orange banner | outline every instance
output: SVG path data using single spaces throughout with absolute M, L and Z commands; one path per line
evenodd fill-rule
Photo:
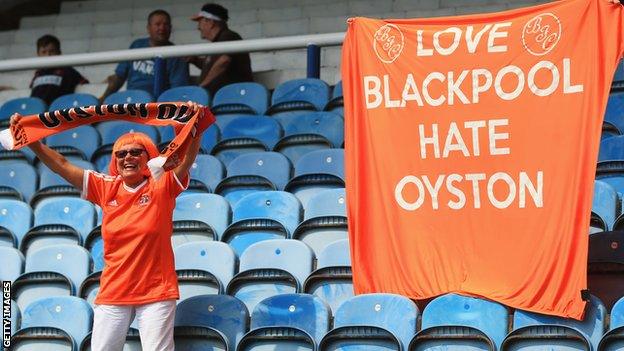
M 624 51 L 623 7 L 608 0 L 569 0 L 493 14 L 438 18 L 400 20 L 350 19 L 343 49 L 342 66 L 346 127 L 346 183 L 355 293 L 390 292 L 421 299 L 452 292 L 488 298 L 515 308 L 581 319 L 585 304 L 580 293 L 587 288 L 586 275 L 589 219 L 602 120 L 614 71 Z

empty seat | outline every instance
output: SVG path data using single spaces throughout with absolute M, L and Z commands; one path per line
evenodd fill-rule
M 282 129 L 278 122 L 269 117 L 261 116 L 241 116 L 236 118 L 226 125 L 222 131 L 221 139 L 213 148 L 211 153 L 221 160 L 227 167 L 230 162 L 238 156 L 244 153 L 270 150 L 282 136 Z
M 231 212 L 229 203 L 222 197 L 215 194 L 195 193 L 180 195 L 176 200 L 176 205 L 173 215 L 173 232 L 172 241 L 174 248 L 186 242 L 210 240 L 219 240 L 230 222 Z
M 613 84 L 616 85 L 622 85 L 620 84 L 624 83 L 624 61 L 621 61 L 617 68 L 615 73 L 614 75 Z
M 273 150 L 284 154 L 295 164 L 303 155 L 312 151 L 325 149 L 338 148 L 342 146 L 344 139 L 344 122 L 342 117 L 332 112 L 312 112 L 297 116 L 287 120 L 282 120 L 284 131 L 284 136 L 275 146 Z
M 39 164 L 39 185 L 38 189 L 33 196 L 31 200 L 31 204 L 34 208 L 42 200 L 47 198 L 63 196 L 68 197 L 72 196 L 75 197 L 80 197 L 82 190 L 76 188 L 68 182 L 65 178 L 49 169 L 48 167 L 43 164 Z M 91 162 L 83 160 L 71 160 L 72 164 L 85 170 L 93 170 L 94 166 Z
M 82 125 L 57 134 L 52 135 L 46 138 L 46 144 L 56 150 L 67 156 L 81 155 L 81 153 L 85 160 L 90 160 L 94 152 L 101 144 L 99 132 L 93 127 L 89 125 Z
M 126 90 L 124 91 L 119 91 L 108 96 L 103 102 L 105 104 L 116 104 L 139 103 L 147 103 L 155 101 L 151 94 L 145 91 L 141 90 Z
M 345 301 L 354 296 L 349 244 L 347 239 L 342 239 L 334 242 L 326 246 L 317 257 L 317 263 L 316 270 L 309 275 L 304 284 L 304 292 L 317 296 L 329 304 L 332 310 L 336 311 L 339 306 Z
M 609 331 L 603 336 L 597 350 L 604 351 L 615 351 L 624 349 L 624 298 L 620 298 L 614 305 L 610 313 Z
M 321 340 L 320 349 L 326 350 L 407 350 L 407 345 L 416 332 L 416 322 L 419 312 L 415 303 L 405 297 L 392 294 L 366 294 L 353 297 L 345 302 L 339 307 L 334 316 L 334 328 Z
M 274 152 L 253 152 L 240 155 L 229 164 L 227 168 L 227 178 L 223 179 L 215 189 L 215 193 L 222 195 L 233 205 L 244 196 L 256 191 L 279 190 L 283 190 L 291 175 L 292 170 L 292 166 L 286 157 L 281 154 Z
M 19 200 L 7 199 L 0 199 L 0 246 L 10 246 L 16 248 L 18 248 L 19 243 L 31 226 L 33 217 L 32 210 L 29 205 Z
M 591 213 L 590 222 L 589 232 L 590 234 L 607 231 L 608 230 L 606 222 L 596 213 L 592 211 Z
M 63 243 L 68 243 L 81 245 L 95 225 L 95 220 L 96 216 L 94 206 L 89 202 L 80 198 L 66 197 L 50 197 L 40 201 L 34 209 L 34 227 L 29 230 L 20 242 L 20 250 L 25 253 L 30 249 L 34 249 L 48 245 Z
M 252 313 L 250 330 L 239 343 L 238 350 L 308 350 L 313 351 L 329 329 L 331 316 L 330 310 L 326 303 L 317 297 L 306 294 L 283 294 L 264 299 L 258 303 Z
M 267 109 L 269 98 L 269 93 L 265 86 L 258 83 L 250 82 L 236 83 L 227 85 L 221 88 L 216 92 L 211 109 L 214 114 L 222 115 L 223 114 L 248 114 L 263 115 Z
M 619 214 L 618 212 L 620 199 L 615 189 L 609 184 L 600 180 L 596 180 L 594 184 L 594 191 L 592 207 L 592 211 L 599 215 L 604 220 L 607 225 L 607 230 L 611 230 L 616 218 Z
M 285 82 L 277 86 L 272 94 L 271 105 L 267 113 L 281 119 L 281 118 L 307 111 L 322 111 L 326 105 L 329 99 L 329 86 L 323 81 L 319 79 L 309 78 L 304 79 L 296 79 Z
M 325 111 L 330 111 L 343 115 L 343 104 L 344 106 L 343 96 L 342 81 L 339 81 L 334 87 L 332 91 L 332 95 L 330 100 L 325 107 Z
M 83 299 L 92 306 L 96 305 L 95 304 L 95 299 L 99 290 L 100 282 L 102 271 L 96 271 L 91 274 L 84 279 L 78 290 L 77 296 Z
M 442 347 L 457 350 L 498 350 L 507 333 L 509 315 L 506 307 L 498 303 L 476 298 L 463 296 L 455 294 L 448 294 L 436 298 L 428 303 L 422 314 L 422 327 L 410 344 L 410 350 L 436 350 Z
M 218 125 L 214 124 L 207 129 L 203 133 L 201 143 L 201 149 L 200 149 L 202 153 L 209 153 L 212 149 L 217 143 L 220 139 L 221 132 Z M 160 134 L 162 142 L 159 146 L 160 149 L 164 148 L 170 141 L 174 139 L 175 135 L 174 128 L 170 126 L 166 126 L 164 127 L 160 127 Z
M 220 242 L 212 242 L 205 241 L 201 242 L 191 242 L 180 245 L 174 249 L 175 261 L 175 268 L 178 275 L 178 280 L 180 291 L 180 300 L 186 299 L 192 296 L 207 294 L 219 294 L 225 292 L 225 288 L 235 274 L 237 259 L 234 252 L 227 244 Z
M 0 281 L 13 281 L 19 277 L 22 273 L 24 269 L 24 257 L 21 252 L 14 248 L 10 247 L 0 246 L 0 257 L 1 261 L 0 270 Z
M 267 240 L 251 245 L 240 257 L 239 273 L 235 275 L 228 285 L 227 294 L 238 298 L 245 303 L 249 310 L 253 311 L 256 304 L 265 298 L 279 294 L 300 292 L 303 283 L 311 271 L 314 258 L 313 252 L 303 242 L 292 240 Z
M 247 330 L 249 315 L 247 308 L 242 302 L 234 297 L 226 295 L 203 295 L 189 298 L 180 302 L 177 307 L 175 317 L 175 328 L 174 333 L 176 350 L 234 350 Z
M 22 311 L 31 302 L 42 297 L 69 295 L 76 295 L 81 283 L 87 276 L 89 272 L 90 258 L 88 251 L 81 247 L 76 245 L 59 244 L 36 249 L 26 255 L 25 273 L 18 277 L 13 285 L 13 295 Z
M 600 148 L 598 158 L 599 161 L 605 161 L 624 160 L 624 136 L 615 136 L 601 140 L 600 144 Z
M 624 232 L 620 231 L 614 231 L 612 232 L 602 232 L 589 235 L 588 266 L 587 277 L 589 290 L 604 303 L 607 309 L 610 309 L 620 297 L 624 295 Z
M 596 180 L 599 180 L 609 184 L 620 194 L 624 194 L 624 160 L 622 161 L 606 161 L 598 162 L 596 172 Z
M 610 93 L 606 109 L 604 120 L 611 123 L 617 127 L 620 132 L 624 131 L 624 92 L 619 92 L 615 93 Z
M 21 317 L 21 312 L 17 304 L 14 300 L 10 300 L 11 310 L 11 314 L 10 319 L 11 323 L 11 327 L 10 331 L 11 335 L 15 333 L 20 327 Z
M 77 350 L 80 343 L 91 330 L 93 321 L 93 312 L 90 306 L 82 299 L 70 296 L 44 298 L 30 304 L 26 309 L 22 309 L 22 317 L 21 328 L 11 338 L 11 350 L 29 351 L 42 350 Z
M 30 201 L 37 188 L 38 180 L 38 176 L 36 170 L 29 164 L 21 162 L 3 162 L 0 168 L 0 198 L 11 198 L 28 202 Z
M 237 113 L 233 113 L 231 114 L 219 114 L 215 116 L 216 120 L 215 124 L 219 127 L 220 130 L 224 130 L 228 125 L 230 123 L 234 120 L 241 117 L 246 117 L 251 116 L 253 115 Z M 263 115 L 254 115 L 252 116 L 261 117 L 266 117 Z
M 198 154 L 190 170 L 191 179 L 188 191 L 199 191 L 203 189 L 206 192 L 214 192 L 220 181 L 225 177 L 226 171 L 222 162 L 214 156 L 206 154 Z
M 178 87 L 170 88 L 161 93 L 157 101 L 160 102 L 186 102 L 191 101 L 205 106 L 209 106 L 210 102 L 210 98 L 206 90 L 200 87 L 196 86 L 180 86 Z
M 513 330 L 505 339 L 502 345 L 502 349 L 507 350 L 539 349 L 556 350 L 596 350 L 603 334 L 607 312 L 601 301 L 592 295 L 586 306 L 584 319 L 580 321 L 573 319 L 551 316 L 519 310 L 514 311 Z
M 91 255 L 92 261 L 92 265 L 91 272 L 97 272 L 103 270 L 105 265 L 104 258 L 104 245 L 102 237 L 101 228 L 101 223 L 91 230 L 84 241 L 83 247 L 89 251 Z
M 310 198 L 321 190 L 326 189 L 344 188 L 344 149 L 329 149 L 313 151 L 302 156 L 295 165 L 294 177 L 288 183 L 285 190 L 294 194 L 302 203 L 305 208 Z
M 0 127 L 4 127 L 8 126 L 9 119 L 14 113 L 18 113 L 25 116 L 30 115 L 37 114 L 45 112 L 47 107 L 45 102 L 39 98 L 33 97 L 26 97 L 22 98 L 17 98 L 6 101 L 0 108 Z
M 601 140 L 604 139 L 614 136 L 618 136 L 621 135 L 621 131 L 612 123 L 607 121 L 603 121 L 602 128 L 601 136 Z
M 66 109 L 77 107 L 82 107 L 89 106 L 100 105 L 98 99 L 94 96 L 90 94 L 82 93 L 73 93 L 64 95 L 57 98 L 51 103 L 48 110 L 51 111 Z
M 290 237 L 301 218 L 302 207 L 296 197 L 289 193 L 280 191 L 259 191 L 242 197 L 233 207 L 232 223 L 223 233 L 221 240 L 228 243 L 234 250 L 238 257 L 252 244 L 260 241 L 272 239 L 285 239 Z

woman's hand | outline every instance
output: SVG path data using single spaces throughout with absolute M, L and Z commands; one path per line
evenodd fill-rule
M 15 113 L 11 116 L 10 121 L 10 125 L 14 125 L 18 123 L 23 117 L 23 116 L 18 113 Z

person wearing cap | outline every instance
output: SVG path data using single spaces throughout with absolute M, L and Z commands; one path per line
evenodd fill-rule
M 237 54 L 230 54 L 214 55 L 204 58 L 195 57 L 189 60 L 202 70 L 199 79 L 199 85 L 209 91 L 213 97 L 218 89 L 226 85 L 239 82 L 253 81 L 249 53 L 241 53 Z M 211 42 L 221 42 L 239 40 L 243 38 L 237 33 L 229 29 L 227 22 L 229 18 L 227 9 L 220 5 L 212 3 L 209 3 L 204 5 L 198 13 L 191 17 L 192 21 L 196 21 L 202 38 Z
M 153 94 L 154 92 L 154 60 L 150 59 L 122 62 L 117 65 L 114 73 L 107 78 L 108 85 L 105 91 L 101 96 L 99 100 L 101 102 L 109 95 L 119 90 L 127 80 L 127 90 L 143 90 Z M 130 49 L 175 45 L 169 41 L 171 33 L 171 18 L 168 12 L 158 9 L 153 11 L 148 15 L 147 26 L 148 37 L 135 40 L 130 46 Z M 178 58 L 166 58 L 165 61 L 166 72 L 165 76 L 167 80 L 164 85 L 164 89 L 187 85 L 189 84 L 189 69 L 188 64 L 184 59 Z

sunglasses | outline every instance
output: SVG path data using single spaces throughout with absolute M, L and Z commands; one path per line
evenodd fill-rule
M 141 155 L 141 154 L 146 151 L 143 149 L 131 149 L 127 150 L 121 150 L 117 151 L 114 153 L 115 155 L 118 159 L 122 159 L 126 157 L 127 154 L 129 154 L 134 157 L 137 157 Z

